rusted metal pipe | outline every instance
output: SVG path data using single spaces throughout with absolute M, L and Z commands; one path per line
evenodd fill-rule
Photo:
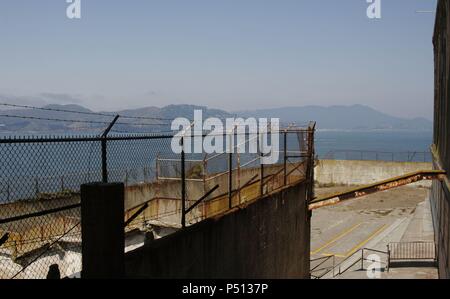
M 357 198 L 377 192 L 383 191 L 394 188 L 424 180 L 430 180 L 435 179 L 442 180 L 445 178 L 446 172 L 442 170 L 423 170 L 388 179 L 383 181 L 342 192 L 325 196 L 321 198 L 313 200 L 309 205 L 309 210 L 313 210 L 319 208 L 336 204 L 346 200 Z

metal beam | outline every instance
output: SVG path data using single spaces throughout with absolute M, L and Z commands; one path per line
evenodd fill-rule
M 442 180 L 445 178 L 446 172 L 441 170 L 425 170 L 406 174 L 401 176 L 395 177 L 372 184 L 367 185 L 353 189 L 338 193 L 332 194 L 313 200 L 309 205 L 309 210 L 312 210 L 323 207 L 337 204 L 343 201 L 368 195 L 377 192 L 383 191 L 394 188 L 424 180 L 430 180 L 435 179 Z

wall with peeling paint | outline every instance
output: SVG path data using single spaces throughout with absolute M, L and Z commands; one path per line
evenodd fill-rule
M 310 218 L 307 208 L 305 198 L 306 186 L 305 182 L 301 182 L 257 200 L 242 205 L 216 217 L 208 219 L 160 239 L 151 242 L 133 251 L 126 254 L 126 271 L 128 277 L 149 278 L 302 278 L 309 278 L 310 224 Z
M 318 185 L 360 185 L 373 183 L 394 177 L 421 170 L 432 170 L 432 163 L 414 162 L 396 162 L 374 161 L 344 160 L 320 160 L 315 168 L 315 180 Z M 431 181 L 421 181 L 410 185 L 425 187 L 431 187 Z

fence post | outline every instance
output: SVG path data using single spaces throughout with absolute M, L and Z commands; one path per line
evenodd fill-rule
M 284 130 L 284 165 L 283 163 L 284 171 L 284 186 L 288 185 L 287 184 L 287 130 Z
M 238 197 L 239 205 L 241 202 L 241 177 L 240 160 L 240 153 L 237 151 L 237 185 L 236 189 L 238 190 Z
M 158 155 L 157 153 L 155 164 L 156 164 L 155 167 L 155 173 L 156 179 L 158 182 L 160 173 L 159 169 L 160 161 L 159 162 L 160 157 L 160 153 L 158 151 Z
M 362 248 L 361 251 L 362 255 L 361 256 L 361 270 L 364 270 L 364 248 Z
M 385 246 L 387 246 L 387 254 L 388 252 L 387 257 L 388 255 L 387 260 L 387 272 L 389 272 L 390 264 L 390 251 L 389 244 Z
M 228 166 L 229 170 L 228 183 L 228 191 L 229 205 L 229 209 L 233 208 L 232 207 L 232 185 L 233 187 L 232 180 L 232 174 L 233 160 L 232 162 L 233 156 L 231 151 L 228 156 Z
M 186 224 L 185 218 L 186 214 L 185 215 L 186 207 L 185 209 L 186 199 L 186 187 L 185 166 L 185 158 L 184 141 L 184 137 L 182 137 L 181 140 L 182 151 L 181 152 L 181 194 L 182 208 L 182 213 L 181 217 L 182 227 L 185 228 Z
M 258 129 L 258 136 L 257 140 L 258 146 L 258 150 L 260 157 L 260 195 L 261 196 L 263 195 L 263 191 L 264 175 L 264 166 L 262 162 L 263 153 L 262 153 L 261 149 L 262 145 L 260 137 L 261 137 L 260 132 Z
M 120 115 L 116 115 L 112 122 L 111 122 L 103 133 L 101 137 L 102 137 L 101 143 L 102 163 L 102 182 L 107 184 L 108 180 L 107 161 L 107 136 L 110 131 L 118 119 Z
M 7 200 L 9 203 L 10 199 L 10 182 L 8 178 L 7 185 Z
M 92 279 L 95 278 L 122 278 L 125 276 L 124 253 L 125 242 L 124 237 L 124 187 L 123 183 L 91 183 L 81 185 L 81 216 L 82 238 L 82 278 Z
M 203 189 L 205 193 L 207 189 L 206 186 L 207 169 L 207 160 L 208 154 L 205 154 L 203 161 Z

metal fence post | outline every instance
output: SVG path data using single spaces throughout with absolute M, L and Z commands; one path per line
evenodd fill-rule
M 260 195 L 262 196 L 264 193 L 264 164 L 262 163 L 260 163 L 260 175 L 261 179 L 260 188 Z M 261 152 L 261 160 L 264 155 Z
M 288 185 L 287 184 L 287 130 L 284 130 L 284 165 L 283 163 L 284 171 L 284 186 Z
M 364 270 L 364 248 L 362 248 L 361 251 L 362 255 L 361 256 L 361 270 Z
M 124 185 L 121 183 L 93 183 L 81 185 L 81 210 L 82 244 L 82 278 L 123 278 L 125 274 L 125 269 L 124 249 L 125 245 L 124 228 Z
M 387 246 L 387 272 L 389 272 L 390 264 L 390 251 L 389 244 L 385 246 Z
M 233 160 L 232 162 L 233 156 L 231 151 L 228 156 L 228 166 L 229 170 L 228 183 L 228 191 L 229 205 L 229 209 L 233 208 L 232 207 L 232 185 L 233 187 L 232 178 L 232 174 Z
M 239 205 L 241 202 L 241 177 L 240 160 L 240 154 L 238 151 L 236 156 L 237 158 L 237 184 L 236 188 L 238 191 L 238 197 Z
M 183 228 L 187 227 L 186 226 L 186 218 L 185 220 L 186 213 L 185 215 L 186 207 L 185 209 L 186 201 L 186 187 L 185 166 L 185 156 L 184 141 L 184 137 L 182 137 L 181 140 L 182 151 L 181 152 L 181 194 L 182 208 L 181 223 Z
M 120 115 L 116 115 L 112 122 L 111 122 L 103 133 L 101 137 L 102 137 L 101 143 L 102 163 L 102 182 L 107 184 L 108 180 L 107 161 L 107 136 L 110 131 L 118 119 Z
M 257 142 L 258 146 L 258 150 L 260 158 L 259 160 L 260 162 L 260 196 L 264 195 L 263 194 L 263 190 L 264 172 L 262 160 L 262 155 L 261 146 L 262 148 L 260 137 L 260 132 L 258 129 Z

